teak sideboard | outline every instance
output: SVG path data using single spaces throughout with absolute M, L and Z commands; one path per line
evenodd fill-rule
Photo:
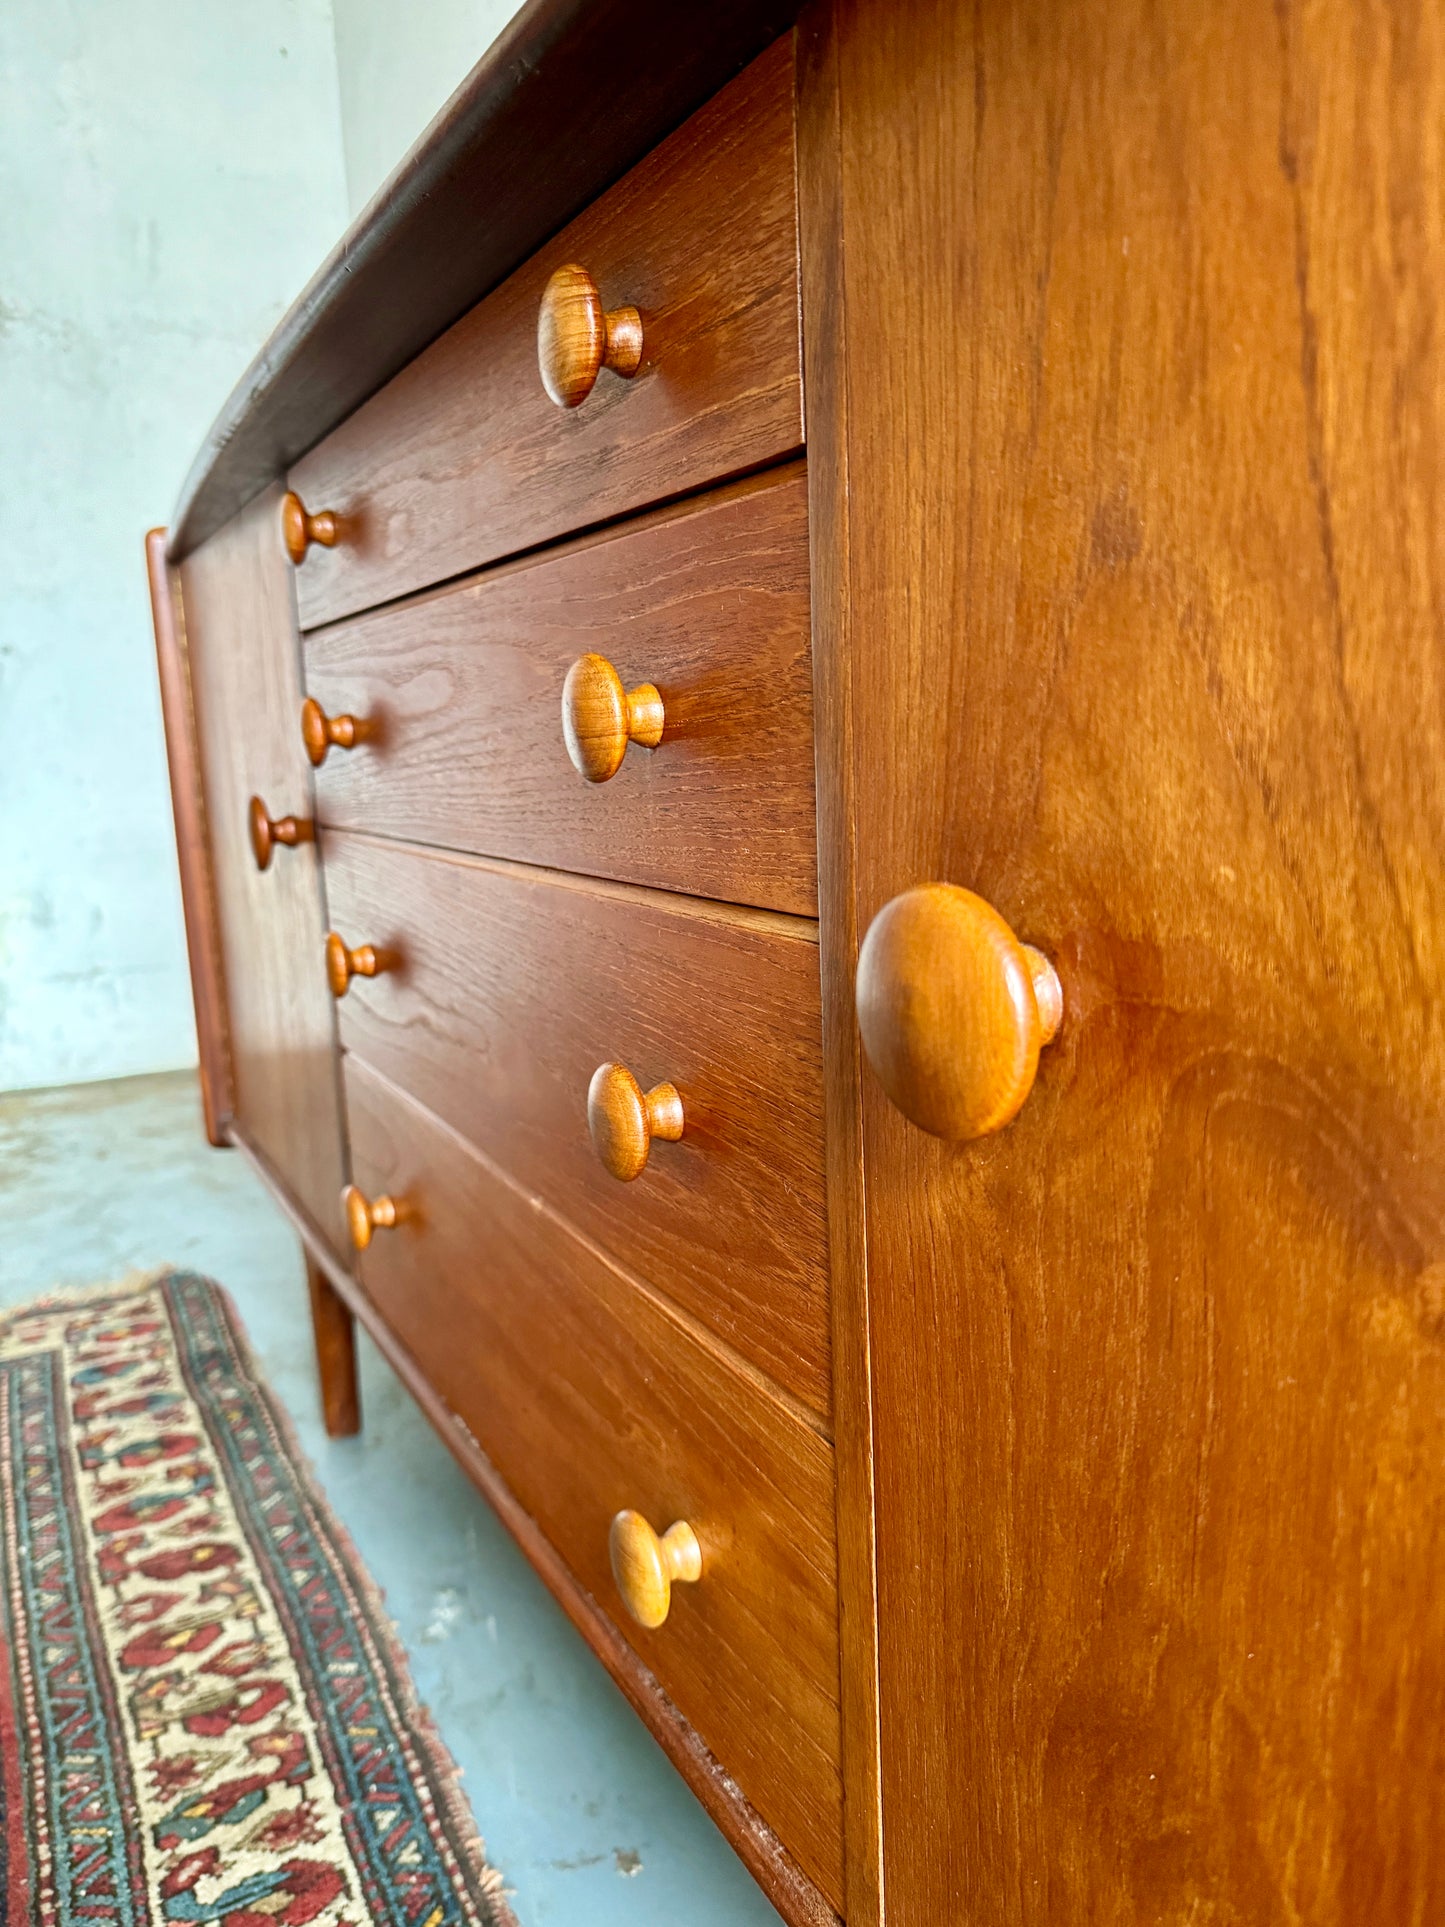
M 357 1427 L 352 1320 L 361 1319 L 790 1924 L 1306 1923 L 1320 1927 L 1445 1919 L 1445 657 L 1445 14 L 1411 2 L 818 0 L 816 6 L 531 0 L 307 289 L 234 393 L 148 552 L 209 1136 L 252 1159 L 303 1239 L 327 1425 Z

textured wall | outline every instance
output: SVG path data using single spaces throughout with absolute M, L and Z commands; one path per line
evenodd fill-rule
M 335 34 L 348 193 L 352 214 L 358 213 L 516 11 L 518 0 L 430 0 L 422 7 L 405 0 L 334 0 Z
M 166 520 L 185 470 L 214 412 L 252 354 L 344 225 L 346 210 L 330 0 L 252 0 L 236 8 L 185 0 L 0 0 L 0 627 L 0 1089 L 78 1081 L 189 1063 L 195 1054 L 141 550 L 146 526 Z

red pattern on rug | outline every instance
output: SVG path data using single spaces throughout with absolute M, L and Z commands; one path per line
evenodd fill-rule
M 11 1924 L 159 1927 L 513 1927 L 497 1874 L 487 1866 L 453 1769 L 417 1703 L 378 1596 L 300 1459 L 291 1429 L 258 1376 L 226 1296 L 210 1281 L 171 1272 L 20 1309 L 0 1323 L 0 1788 L 0 1885 Z

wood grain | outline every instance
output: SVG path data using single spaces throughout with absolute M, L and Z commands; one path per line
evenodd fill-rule
M 345 1087 L 359 1181 L 413 1200 L 418 1218 L 368 1249 L 361 1268 L 369 1296 L 573 1571 L 627 1637 L 808 1874 L 836 1904 L 840 1894 L 836 1601 L 833 1556 L 831 1451 L 821 1439 L 695 1341 L 679 1324 L 402 1094 L 348 1056 Z M 609 1527 L 616 1512 L 628 1506 L 691 1522 L 703 1550 L 703 1577 L 675 1594 L 665 1627 L 648 1634 L 635 1626 L 617 1595 L 609 1564 Z
M 292 485 L 305 500 L 323 502 L 338 514 L 341 538 L 333 551 L 313 549 L 296 575 L 301 619 L 307 628 L 795 451 L 802 441 L 793 133 L 792 41 L 778 43 L 291 470 Z M 578 409 L 559 412 L 543 389 L 536 362 L 538 307 L 552 271 L 573 260 L 586 262 L 609 307 L 631 302 L 641 310 L 646 340 L 642 367 L 629 381 L 605 380 Z
M 307 687 L 326 709 L 365 716 L 374 734 L 351 753 L 329 757 L 317 783 L 322 822 L 808 915 L 816 906 L 805 477 L 791 468 L 775 481 L 755 483 L 521 566 L 504 568 L 462 586 L 306 636 Z M 561 698 L 569 667 L 588 650 L 604 654 L 630 683 L 646 680 L 659 686 L 667 718 L 657 751 L 631 750 L 607 784 L 590 784 L 571 766 L 562 728 Z
M 1007 5 L 840 3 L 819 15 L 838 81 L 839 341 L 848 457 L 841 549 L 857 830 L 855 929 L 900 888 L 937 876 L 977 889 L 1058 961 L 1067 1015 L 1025 1110 L 999 1138 L 950 1148 L 905 1123 L 867 1073 L 862 1080 L 880 1643 L 884 1889 L 892 1922 L 1427 1922 L 1445 1910 L 1445 1597 L 1436 1579 L 1445 1550 L 1445 919 L 1445 664 L 1442 660 L 1445 215 L 1445 15 L 1420 5 Z
M 811 1409 L 820 1425 L 828 1413 L 828 1319 L 823 1218 L 816 946 L 810 925 L 723 911 L 330 833 L 324 844 L 328 903 L 347 935 L 378 942 L 397 963 L 381 978 L 354 981 L 340 1009 L 342 1040 L 548 1202 L 629 1271 L 679 1303 Z M 616 1059 L 645 1084 L 675 1084 L 688 1122 L 681 1142 L 656 1145 L 642 1177 L 622 1185 L 601 1165 L 588 1132 L 588 1089 L 596 1069 Z
M 324 1423 L 328 1438 L 353 1437 L 362 1427 L 352 1311 L 335 1290 L 326 1274 L 308 1254 L 306 1258 L 307 1281 Z
M 204 541 L 381 386 L 793 24 L 797 0 L 729 0 L 728 6 L 700 9 L 687 0 L 530 0 L 509 23 L 313 277 L 235 386 L 196 457 L 172 519 L 172 561 Z
M 185 622 L 178 577 L 165 560 L 165 530 L 153 529 L 146 536 L 146 553 L 171 796 L 176 833 L 182 903 L 196 1027 L 203 1114 L 208 1142 L 219 1147 L 228 1142 L 224 1127 L 234 1105 L 220 933 L 192 691 Z
M 277 539 L 279 486 L 258 500 L 182 564 L 179 572 L 186 615 L 188 651 L 229 1018 L 235 1115 L 288 1180 L 308 1210 L 340 1240 L 339 1196 L 344 1163 L 335 1065 L 336 1033 L 321 963 L 324 937 L 320 872 L 315 843 L 302 843 L 260 873 L 249 843 L 248 798 L 259 791 L 272 806 L 307 819 L 312 815 L 310 771 L 296 725 L 300 704 L 299 649 L 288 563 Z
M 836 1913 L 660 1685 L 657 1678 L 581 1584 L 505 1482 L 472 1433 L 443 1402 L 413 1354 L 403 1344 L 276 1169 L 233 1118 L 227 1138 L 245 1158 L 301 1238 L 305 1250 L 372 1339 L 462 1469 L 484 1495 L 574 1625 L 604 1665 L 672 1763 L 723 1830 L 735 1851 L 790 1927 L 839 1927 Z

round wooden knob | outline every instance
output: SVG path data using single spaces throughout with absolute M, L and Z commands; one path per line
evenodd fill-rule
M 333 931 L 325 938 L 325 955 L 328 984 L 334 997 L 339 999 L 345 995 L 353 976 L 374 978 L 386 968 L 386 959 L 372 944 L 365 944 L 350 950 L 339 934 Z
M 314 542 L 328 548 L 336 546 L 339 535 L 339 519 L 333 511 L 325 510 L 313 515 L 308 513 L 300 499 L 294 492 L 286 492 L 281 503 L 281 524 L 284 547 L 293 565 L 298 566 L 303 562 L 310 544 Z
M 272 820 L 261 798 L 252 795 L 248 808 L 249 832 L 252 849 L 258 868 L 263 871 L 268 868 L 274 848 L 278 845 L 292 847 L 314 840 L 314 825 L 310 819 L 287 816 Z
M 541 380 L 550 399 L 561 408 L 575 408 L 588 397 L 603 366 L 626 378 L 633 377 L 641 364 L 643 344 L 642 322 L 637 308 L 630 305 L 604 312 L 598 289 L 587 270 L 576 263 L 560 267 L 547 282 L 539 310 L 537 344 Z
M 620 1064 L 608 1063 L 598 1067 L 591 1080 L 588 1095 L 588 1124 L 593 1144 L 604 1167 L 622 1182 L 636 1179 L 646 1167 L 653 1138 L 677 1142 L 684 1134 L 684 1115 L 681 1097 L 672 1083 L 662 1083 L 644 1094 L 634 1074 Z
M 348 1185 L 341 1194 L 351 1243 L 360 1252 L 369 1246 L 375 1229 L 394 1228 L 401 1220 L 403 1214 L 401 1205 L 387 1194 L 370 1201 L 356 1185 Z
M 301 731 L 303 744 L 310 762 L 315 767 L 321 767 L 332 745 L 349 751 L 369 733 L 367 722 L 347 713 L 329 718 L 314 698 L 308 697 L 303 701 L 301 712 Z
M 856 986 L 857 1016 L 866 1054 L 892 1102 L 921 1129 L 950 1140 L 970 1140 L 1000 1129 L 1016 1115 L 1033 1086 L 1040 1049 L 1055 1036 L 1062 1013 L 1062 992 L 1054 968 L 1039 951 L 1019 943 L 1003 918 L 980 896 L 952 884 L 932 883 L 909 889 L 886 904 L 870 925 L 860 952 Z
M 677 1521 L 660 1537 L 642 1515 L 633 1510 L 621 1510 L 612 1519 L 609 1535 L 609 1549 L 612 1569 L 623 1602 L 634 1621 L 651 1630 L 661 1626 L 668 1617 L 673 1583 L 695 1583 L 702 1576 L 701 1548 L 693 1528 L 685 1521 Z
M 562 727 L 567 750 L 574 767 L 591 783 L 608 781 L 622 764 L 629 741 L 653 749 L 661 740 L 664 724 L 664 706 L 658 690 L 648 682 L 626 692 L 614 667 L 605 657 L 590 652 L 576 660 L 567 673 L 562 694 Z

